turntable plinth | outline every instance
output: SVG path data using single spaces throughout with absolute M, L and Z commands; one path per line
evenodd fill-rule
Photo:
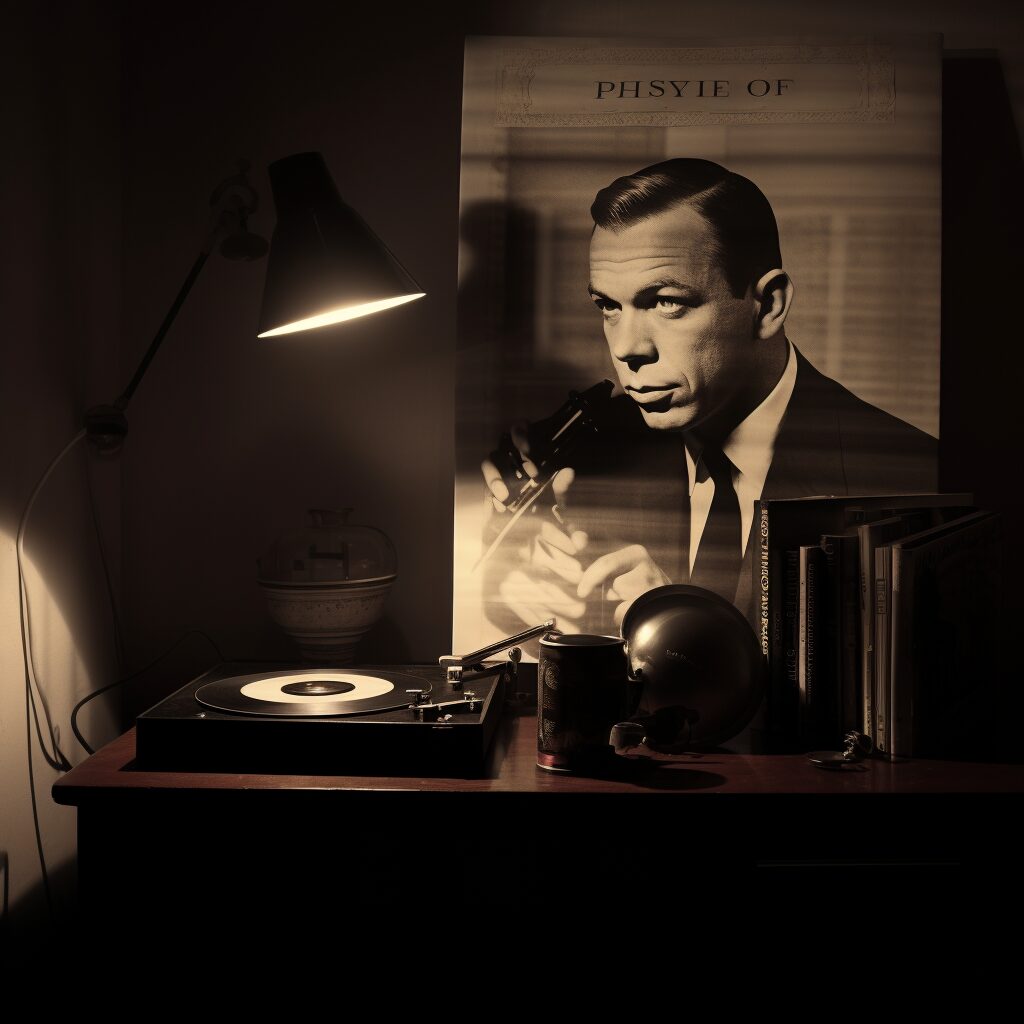
M 410 665 L 330 669 L 233 662 L 222 664 L 198 677 L 137 718 L 137 764 L 142 769 L 162 771 L 333 774 L 468 775 L 481 772 L 501 711 L 508 667 L 503 662 L 466 674 L 459 689 L 454 689 L 439 666 Z

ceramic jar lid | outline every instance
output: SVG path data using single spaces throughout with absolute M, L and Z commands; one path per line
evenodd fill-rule
M 284 532 L 267 552 L 258 560 L 259 582 L 266 584 L 337 585 L 375 582 L 394 579 L 397 573 L 397 558 L 394 546 L 384 532 L 372 527 L 348 523 L 352 509 L 335 510 L 311 509 L 308 513 L 311 524 L 304 528 Z

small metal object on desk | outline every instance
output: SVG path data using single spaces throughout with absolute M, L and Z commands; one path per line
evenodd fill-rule
M 856 731 L 849 731 L 844 738 L 844 749 L 840 751 L 815 751 L 807 755 L 809 762 L 817 767 L 830 770 L 839 770 L 850 767 L 856 767 L 874 752 L 874 742 L 870 737 Z
M 447 722 L 452 720 L 454 714 L 475 714 L 481 712 L 482 702 L 473 691 L 463 691 L 462 696 L 454 699 L 434 702 L 423 700 L 418 700 L 414 703 L 410 704 L 409 709 L 416 720 L 432 722 L 436 721 Z

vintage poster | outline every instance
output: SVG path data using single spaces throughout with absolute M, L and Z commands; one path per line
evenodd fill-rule
M 462 139 L 453 649 L 465 652 L 552 617 L 564 631 L 614 634 L 631 599 L 665 582 L 700 584 L 751 612 L 751 534 L 754 505 L 760 497 L 917 492 L 935 489 L 939 413 L 940 233 L 940 40 L 936 37 L 780 40 L 776 42 L 478 38 L 467 41 Z

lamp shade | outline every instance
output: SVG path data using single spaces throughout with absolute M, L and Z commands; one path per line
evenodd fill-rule
M 278 220 L 272 238 L 259 325 L 259 337 L 282 335 L 348 320 L 423 297 L 424 292 L 359 215 L 342 201 L 320 153 L 300 153 L 271 163 L 268 168 Z

